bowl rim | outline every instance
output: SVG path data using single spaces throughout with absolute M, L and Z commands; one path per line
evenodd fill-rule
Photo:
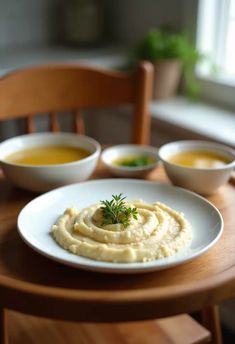
M 165 144 L 160 147 L 158 152 L 159 158 L 163 163 L 179 168 L 194 171 L 221 171 L 230 169 L 234 167 L 235 167 L 235 150 L 231 147 L 227 146 L 224 144 L 211 141 L 201 140 L 180 140 L 178 141 L 173 141 Z M 231 158 L 233 155 L 233 160 L 230 162 L 222 166 L 214 167 L 210 168 L 194 167 L 186 166 L 174 163 L 168 160 L 167 158 L 163 157 L 163 151 L 169 147 L 172 146 L 177 145 L 175 144 L 182 146 L 180 145 L 185 145 L 189 144 L 195 146 L 196 149 L 198 145 L 203 146 L 204 144 L 206 149 L 208 145 L 208 151 L 210 146 L 212 148 L 217 148 L 231 155 Z M 187 151 L 188 150 L 186 149 L 183 151 Z M 187 149 L 190 150 L 191 150 L 191 148 Z
M 117 171 L 130 172 L 146 171 L 152 169 L 157 166 L 160 162 L 158 155 L 158 148 L 150 145 L 132 144 L 119 144 L 117 145 L 113 145 L 104 149 L 101 155 L 101 161 L 108 167 L 112 169 Z M 126 149 L 130 148 L 136 150 L 137 155 L 138 154 L 138 150 L 143 152 L 144 153 L 151 155 L 156 157 L 156 161 L 150 164 L 143 166 L 126 166 L 116 165 L 112 164 L 111 160 L 108 161 L 104 158 L 106 154 L 115 149 Z
M 42 169 L 54 168 L 54 167 L 58 168 L 62 168 L 68 166 L 74 166 L 74 165 L 78 166 L 99 156 L 101 151 L 101 146 L 99 142 L 93 138 L 89 136 L 85 135 L 67 132 L 39 132 L 35 133 L 20 135 L 9 138 L 5 140 L 0 143 L 0 165 L 6 165 L 14 167 L 23 168 L 30 168 L 35 169 L 39 168 Z M 10 144 L 10 142 L 18 139 L 37 138 L 42 138 L 47 136 L 56 137 L 70 137 L 74 138 L 83 139 L 88 142 L 94 145 L 95 151 L 88 156 L 82 159 L 73 161 L 71 162 L 55 164 L 36 165 L 30 164 L 19 164 L 7 161 L 1 155 L 1 150 L 2 146 Z M 42 143 L 36 146 L 44 146 Z M 68 146 L 72 146 L 69 143 Z M 20 150 L 15 150 L 16 152 Z

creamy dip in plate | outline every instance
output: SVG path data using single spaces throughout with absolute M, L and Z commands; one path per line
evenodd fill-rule
M 172 209 L 166 205 L 160 202 L 149 204 L 141 200 L 134 201 L 125 201 L 129 207 L 136 207 L 138 214 L 137 219 L 132 218 L 129 225 L 126 228 L 121 224 L 102 225 L 102 217 L 101 204 L 99 203 L 81 210 L 77 210 L 73 208 L 68 208 L 52 227 L 52 235 L 56 242 L 65 249 L 76 255 L 81 256 L 100 261 L 125 263 L 150 261 L 174 255 L 190 243 L 192 239 L 192 232 L 190 223 L 185 218 L 183 214 Z

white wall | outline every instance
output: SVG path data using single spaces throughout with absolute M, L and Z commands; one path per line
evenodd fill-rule
M 58 30 L 60 23 L 61 0 L 0 0 L 0 47 L 4 47 L 24 45 L 29 45 L 48 44 L 53 41 L 57 40 L 60 30 Z
M 9 47 L 23 45 L 32 45 L 51 44 L 63 39 L 63 28 L 65 17 L 65 7 L 69 4 L 70 0 L 0 0 L 0 47 Z M 185 0 L 96 0 L 98 4 L 102 7 L 105 16 L 104 21 L 104 36 L 103 41 L 113 44 L 131 44 L 145 33 L 150 28 L 160 25 L 167 26 L 177 30 L 181 28 L 183 11 L 182 7 Z
M 163 26 L 178 30 L 182 28 L 182 18 L 183 12 L 182 7 L 185 0 L 119 0 L 114 2 L 109 1 L 111 18 L 115 18 L 115 20 L 110 23 L 111 30 L 113 30 L 113 35 L 118 41 L 128 45 L 131 44 L 144 35 L 145 32 L 150 29 L 157 26 Z

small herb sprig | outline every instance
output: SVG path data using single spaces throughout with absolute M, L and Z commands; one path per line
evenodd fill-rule
M 137 218 L 138 213 L 136 208 L 127 207 L 126 203 L 124 201 L 126 197 L 122 197 L 122 193 L 118 195 L 112 195 L 112 199 L 111 201 L 105 200 L 106 201 L 101 201 L 102 206 L 101 209 L 103 213 L 103 221 L 102 225 L 114 224 L 118 224 L 118 223 L 122 224 L 125 228 L 130 224 L 130 220 L 132 216 L 134 219 L 138 219 Z

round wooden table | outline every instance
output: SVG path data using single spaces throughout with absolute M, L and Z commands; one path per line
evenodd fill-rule
M 38 195 L 14 187 L 1 176 L 0 183 L 0 303 L 1 309 L 9 309 L 50 318 L 79 321 L 100 322 L 132 321 L 150 319 L 203 309 L 208 310 L 214 310 L 212 306 L 235 295 L 235 218 L 234 214 L 235 200 L 235 189 L 233 185 L 227 184 L 220 189 L 216 194 L 208 198 L 221 212 L 224 219 L 225 228 L 221 239 L 206 253 L 190 262 L 165 270 L 143 274 L 127 275 L 105 274 L 85 271 L 68 267 L 41 256 L 25 244 L 21 239 L 17 231 L 17 216 L 23 206 Z M 149 175 L 149 180 L 155 180 L 164 183 L 169 183 L 163 169 L 159 167 Z M 110 176 L 100 165 L 92 178 L 105 178 Z

